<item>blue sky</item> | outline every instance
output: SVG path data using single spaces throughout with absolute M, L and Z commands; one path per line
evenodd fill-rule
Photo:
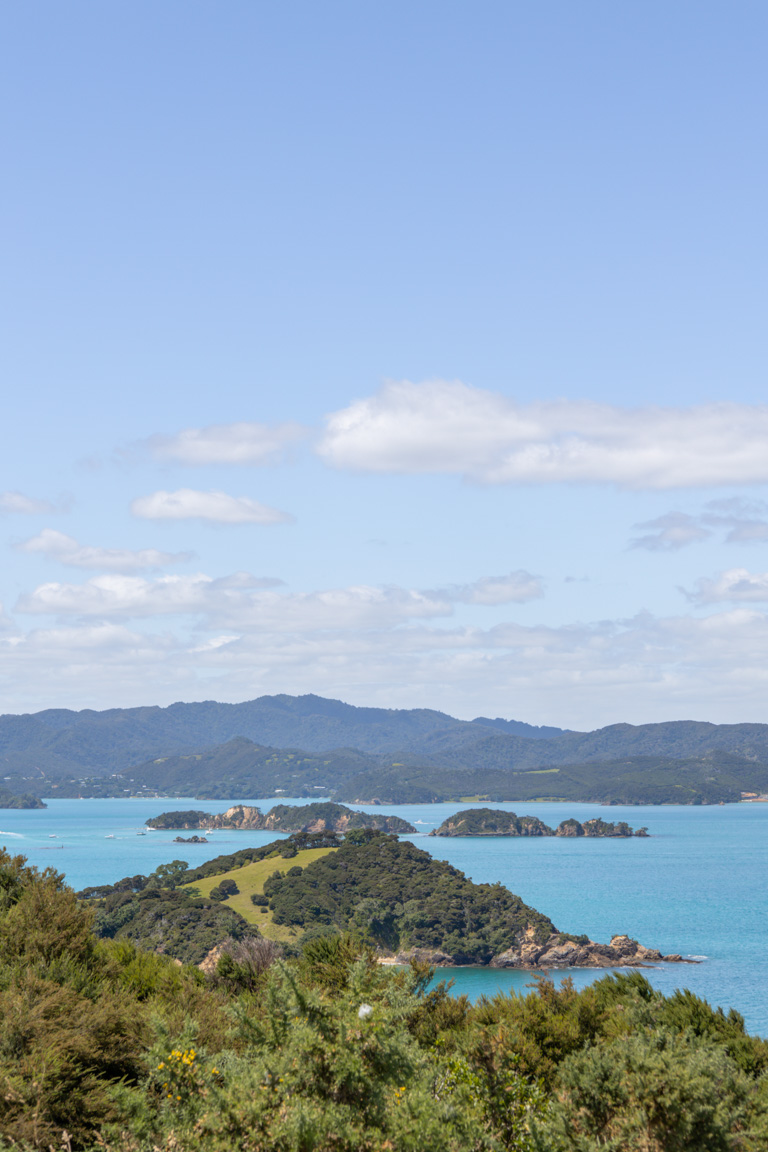
M 766 10 L 763 4 L 388 3 L 39 2 L 0 11 L 3 266 L 0 306 L 2 376 L 0 709 L 104 707 L 312 691 L 357 703 L 505 716 L 578 728 L 679 718 L 765 721 L 768 579 L 768 406 L 766 402 Z

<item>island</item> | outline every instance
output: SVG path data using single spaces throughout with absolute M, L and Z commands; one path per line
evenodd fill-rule
M 625 821 L 607 822 L 597 817 L 581 823 L 573 818 L 563 820 L 555 830 L 535 816 L 518 816 L 513 812 L 483 808 L 463 810 L 446 819 L 438 828 L 432 830 L 428 835 L 448 837 L 495 836 L 513 837 L 522 836 L 598 837 L 613 838 L 648 837 L 648 832 L 645 826 L 634 831 Z
M 208 839 L 204 836 L 193 835 L 193 836 L 187 838 L 179 836 L 175 837 L 173 843 L 195 844 L 205 844 L 209 843 Z
M 29 793 L 16 794 L 4 788 L 0 787 L 0 809 L 26 810 L 27 809 L 44 809 L 48 807 L 40 798 Z
M 166 830 L 217 829 L 270 831 L 291 833 L 306 832 L 323 832 L 344 833 L 351 829 L 365 828 L 397 834 L 416 833 L 416 827 L 399 817 L 357 812 L 343 805 L 327 802 L 318 802 L 299 806 L 282 804 L 274 805 L 266 815 L 259 808 L 240 804 L 230 807 L 225 813 L 216 815 L 198 810 L 176 811 L 167 812 L 146 821 L 148 827 Z

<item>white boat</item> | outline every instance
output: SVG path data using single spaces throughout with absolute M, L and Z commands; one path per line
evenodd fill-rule
M 114 834 L 108 834 L 103 838 L 115 838 Z

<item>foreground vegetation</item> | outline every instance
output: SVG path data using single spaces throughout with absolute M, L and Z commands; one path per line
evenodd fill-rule
M 0 1147 L 117 1152 L 466 1152 L 590 1152 L 608 1148 L 615 1152 L 760 1152 L 768 1142 L 767 1043 L 746 1033 L 739 1014 L 716 1011 L 686 991 L 664 998 L 638 973 L 602 979 L 579 993 L 567 981 L 559 990 L 543 979 L 526 996 L 501 996 L 472 1005 L 439 986 L 428 991 L 428 969 L 383 969 L 364 941 L 349 934 L 316 935 L 294 956 L 280 956 L 276 944 L 258 937 L 227 941 L 211 974 L 138 948 L 128 940 L 98 940 L 92 931 L 94 914 L 51 869 L 42 873 L 0 851 Z M 173 881 L 173 872 L 154 879 Z

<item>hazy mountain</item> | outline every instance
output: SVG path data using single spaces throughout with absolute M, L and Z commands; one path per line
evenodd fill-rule
M 513 724 L 533 739 L 540 738 L 540 729 L 520 722 L 492 721 L 461 721 L 440 712 L 425 709 L 397 710 L 357 707 L 313 695 L 297 696 L 267 696 L 239 704 L 224 704 L 213 701 L 157 707 L 92 711 L 48 710 L 33 714 L 0 716 L 0 767 L 6 766 L 6 774 L 24 769 L 62 775 L 86 769 L 89 774 L 107 774 L 160 755 L 196 751 L 204 747 L 223 744 L 239 736 L 273 747 L 298 747 L 312 753 L 324 753 L 344 746 L 372 753 L 391 752 L 439 734 L 460 743 L 463 732 L 470 744 L 483 732 L 495 732 L 500 724 Z
M 333 759 L 335 768 L 328 783 L 336 784 L 372 766 L 354 758 L 374 757 L 376 766 L 413 765 L 460 771 L 522 771 L 629 758 L 704 759 L 722 751 L 758 763 L 768 763 L 768 724 L 715 725 L 704 722 L 681 721 L 635 726 L 621 723 L 591 732 L 568 731 L 482 717 L 466 722 L 434 710 L 361 708 L 313 695 L 297 696 L 264 696 L 241 704 L 223 704 L 212 701 L 157 707 L 92 711 L 49 710 L 29 715 L 0 717 L 0 776 L 30 779 L 37 777 L 105 776 L 140 765 L 151 775 L 151 762 L 162 758 L 201 755 L 208 749 L 230 767 L 232 748 L 221 754 L 220 747 L 242 738 L 266 750 L 266 761 L 277 748 L 303 759 Z M 311 772 L 309 766 L 289 778 L 309 787 Z

